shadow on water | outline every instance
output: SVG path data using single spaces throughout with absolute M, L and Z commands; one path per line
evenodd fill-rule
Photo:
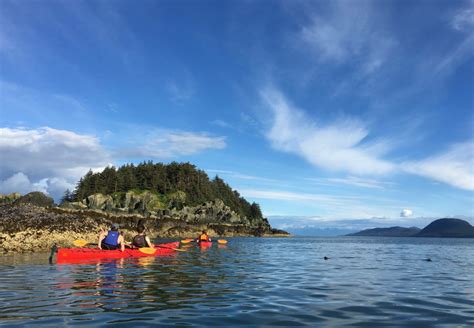
M 62 265 L 46 265 L 49 254 L 39 254 L 2 258 L 0 262 L 0 298 L 5 301 L 0 304 L 0 319 L 3 324 L 20 327 L 27 325 L 51 326 L 77 324 L 96 326 L 107 324 L 153 324 L 161 327 L 181 325 L 199 326 L 246 325 L 291 326 L 306 325 L 311 326 L 319 322 L 331 325 L 378 325 L 429 326 L 444 325 L 473 326 L 474 288 L 472 284 L 474 276 L 474 243 L 470 241 L 441 241 L 442 247 L 432 240 L 415 241 L 391 238 L 387 240 L 347 238 L 301 238 L 281 239 L 233 238 L 228 244 L 202 248 L 190 245 L 185 252 L 166 257 L 147 257 Z M 425 261 L 429 257 L 433 262 Z

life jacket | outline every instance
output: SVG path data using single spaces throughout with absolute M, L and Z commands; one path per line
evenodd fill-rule
M 199 237 L 199 241 L 209 241 L 209 238 L 207 234 L 201 234 Z
M 102 242 L 108 245 L 115 246 L 119 245 L 118 244 L 119 232 L 117 231 L 109 231 L 106 237 Z
M 147 236 L 145 235 L 137 235 L 133 238 L 133 240 L 132 242 L 133 246 L 140 248 L 144 247 L 148 247 L 148 245 L 145 238 Z

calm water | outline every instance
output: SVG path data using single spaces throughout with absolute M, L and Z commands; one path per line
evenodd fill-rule
M 287 239 L 240 238 L 230 239 L 226 247 L 213 247 L 207 250 L 191 247 L 188 252 L 165 258 L 143 258 L 70 265 L 47 264 L 47 254 L 0 257 L 0 325 L 15 327 L 34 326 L 66 326 L 75 325 L 100 326 L 109 324 L 116 326 L 144 325 L 175 326 L 335 326 L 347 325 L 356 326 L 474 327 L 474 239 L 450 239 L 342 237 L 330 238 L 297 238 Z

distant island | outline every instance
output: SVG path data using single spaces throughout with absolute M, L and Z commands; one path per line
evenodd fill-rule
M 405 227 L 394 226 L 396 227 L 382 228 L 376 228 L 363 230 L 355 233 L 348 234 L 347 236 L 373 236 L 394 237 L 410 237 L 415 235 L 422 230 L 416 227 L 404 228 Z
M 432 237 L 455 238 L 474 238 L 474 227 L 468 222 L 464 220 L 453 218 L 443 218 L 434 221 L 422 229 L 415 227 L 405 228 L 396 226 L 396 227 L 368 229 L 355 233 L 348 234 L 347 236 L 367 236 L 390 237 Z
M 201 230 L 207 230 L 210 236 L 290 236 L 287 232 L 272 228 L 267 219 L 263 217 L 260 207 L 256 202 L 250 203 L 242 197 L 218 176 L 210 180 L 205 172 L 188 163 L 172 163 L 168 164 L 145 162 L 138 165 L 128 164 L 119 168 L 107 167 L 101 172 L 94 173 L 90 171 L 80 179 L 74 192 L 67 190 L 59 205 L 54 204 L 54 200 L 41 192 L 32 192 L 23 196 L 18 193 L 7 195 L 0 195 L 0 251 L 29 251 L 44 250 L 55 244 L 69 247 L 74 239 L 96 240 L 99 230 L 109 228 L 111 223 L 119 223 L 127 241 L 133 236 L 138 222 L 145 222 L 148 233 L 152 238 L 176 238 L 196 236 Z

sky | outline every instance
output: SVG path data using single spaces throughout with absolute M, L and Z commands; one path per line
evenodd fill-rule
M 474 223 L 474 1 L 269 1 L 131 1 L 15 1 L 0 1 L 0 193 L 42 191 L 58 200 L 68 188 L 72 190 L 81 176 L 89 170 L 151 160 L 157 162 L 191 162 L 211 177 L 220 176 L 249 201 L 257 202 L 274 227 L 286 229 L 336 229 L 347 230 L 396 225 L 421 227 L 439 217 L 459 217 Z

